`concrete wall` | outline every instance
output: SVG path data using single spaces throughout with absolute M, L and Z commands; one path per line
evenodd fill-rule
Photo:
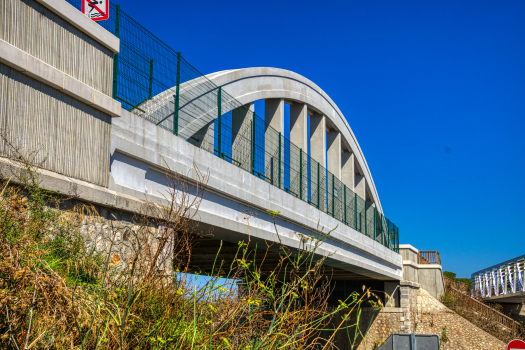
M 118 52 L 119 40 L 65 1 L 61 0 L 0 0 L 0 102 L 0 132 L 24 153 L 33 152 L 34 161 L 48 170 L 103 186 L 108 186 L 109 173 L 111 117 L 120 116 L 121 104 L 110 97 L 112 84 L 113 53 Z M 8 145 L 1 139 L 0 144 L 0 156 L 10 156 Z
M 43 168 L 62 174 L 91 182 L 98 185 L 107 186 L 109 173 L 111 116 L 110 116 L 18 71 L 0 63 L 0 94 L 1 98 L 0 113 L 0 129 L 16 146 L 20 145 L 23 152 L 39 151 L 36 156 L 36 164 L 44 161 Z M 0 139 L 0 154 L 9 155 L 9 147 Z
M 56 14 L 40 3 L 34 0 L 0 0 L 0 39 L 5 41 L 89 86 L 107 95 L 111 95 L 112 89 L 113 61 L 113 52 L 70 23 L 65 19 Z M 61 0 L 56 3 L 66 3 Z
M 419 251 L 411 245 L 404 244 L 400 245 L 399 252 L 403 260 L 403 280 L 417 283 L 431 295 L 438 300 L 445 291 L 445 288 L 442 269 L 441 265 L 433 264 L 418 264 L 418 255 Z

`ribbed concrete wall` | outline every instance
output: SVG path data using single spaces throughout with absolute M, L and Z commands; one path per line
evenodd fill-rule
M 109 50 L 75 27 L 42 5 L 33 0 L 0 0 L 0 38 L 39 59 L 107 95 L 112 95 L 113 54 Z
M 23 149 L 29 151 L 40 150 L 37 161 L 41 161 L 45 159 L 44 168 L 64 175 L 107 187 L 109 173 L 111 120 L 110 116 L 1 63 L 0 65 L 0 132 L 5 132 L 10 141 L 23 145 Z M 0 155 L 6 155 L 7 148 L 4 143 L 0 141 Z

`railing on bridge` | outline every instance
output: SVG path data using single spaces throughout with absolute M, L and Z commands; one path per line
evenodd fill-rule
M 441 262 L 439 252 L 435 251 L 420 251 L 418 255 L 418 264 L 436 264 L 441 265 Z
M 121 39 L 120 52 L 114 56 L 113 97 L 121 102 L 124 108 L 208 151 L 327 213 L 340 221 L 395 251 L 399 252 L 399 229 L 379 212 L 373 205 L 357 195 L 325 168 L 258 116 L 204 76 L 177 52 L 139 24 L 117 6 L 110 2 L 110 19 L 98 23 Z M 80 0 L 66 0 L 79 9 L 82 5 Z M 242 116 L 242 124 L 236 123 L 238 114 Z
M 525 276 L 525 256 L 520 256 L 520 257 L 513 259 L 477 272 L 472 275 L 473 290 L 472 295 L 477 297 L 486 298 L 521 292 L 525 292 L 525 285 L 524 280 Z

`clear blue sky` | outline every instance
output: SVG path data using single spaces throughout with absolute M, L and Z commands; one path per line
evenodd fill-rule
M 480 269 L 525 253 L 525 1 L 324 1 L 147 1 L 121 1 L 122 9 L 182 54 L 191 63 L 205 74 L 227 69 L 260 66 L 278 67 L 294 71 L 312 80 L 330 95 L 344 113 L 360 144 L 372 173 L 386 216 L 400 227 L 401 243 L 409 243 L 421 250 L 436 250 L 440 252 L 444 268 L 465 277 Z

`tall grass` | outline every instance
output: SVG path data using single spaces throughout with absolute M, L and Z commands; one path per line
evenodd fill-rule
M 312 237 L 296 234 L 298 245 L 293 250 L 281 243 L 271 249 L 279 252 L 281 259 L 271 272 L 264 268 L 264 257 L 268 247 L 258 247 L 251 241 L 239 241 L 236 256 L 229 265 L 216 259 L 212 271 L 203 283 L 199 283 L 189 264 L 193 248 L 200 235 L 197 231 L 195 217 L 206 191 L 207 175 L 197 172 L 197 180 L 191 183 L 191 196 L 187 181 L 167 172 L 172 189 L 166 193 L 167 207 L 145 202 L 141 215 L 136 216 L 134 228 L 122 227 L 117 220 L 111 220 L 108 245 L 87 245 L 78 227 L 101 219 L 96 209 L 84 203 L 64 210 L 67 199 L 39 187 L 38 170 L 28 161 L 21 161 L 14 168 L 21 170 L 1 179 L 0 209 L 0 347 L 8 349 L 283 349 L 334 348 L 333 336 L 337 331 L 346 333 L 352 348 L 364 337 L 365 330 L 359 329 L 361 310 L 364 301 L 372 304 L 378 311 L 383 305 L 373 291 L 363 288 L 361 293 L 353 292 L 336 307 L 329 306 L 330 280 L 322 271 L 327 257 L 319 257 L 318 250 L 330 233 L 319 231 Z M 123 234 L 128 236 L 126 250 L 116 249 Z M 270 212 L 275 222 L 278 212 Z M 248 228 L 251 215 L 247 213 Z M 275 224 L 277 237 L 281 237 Z

